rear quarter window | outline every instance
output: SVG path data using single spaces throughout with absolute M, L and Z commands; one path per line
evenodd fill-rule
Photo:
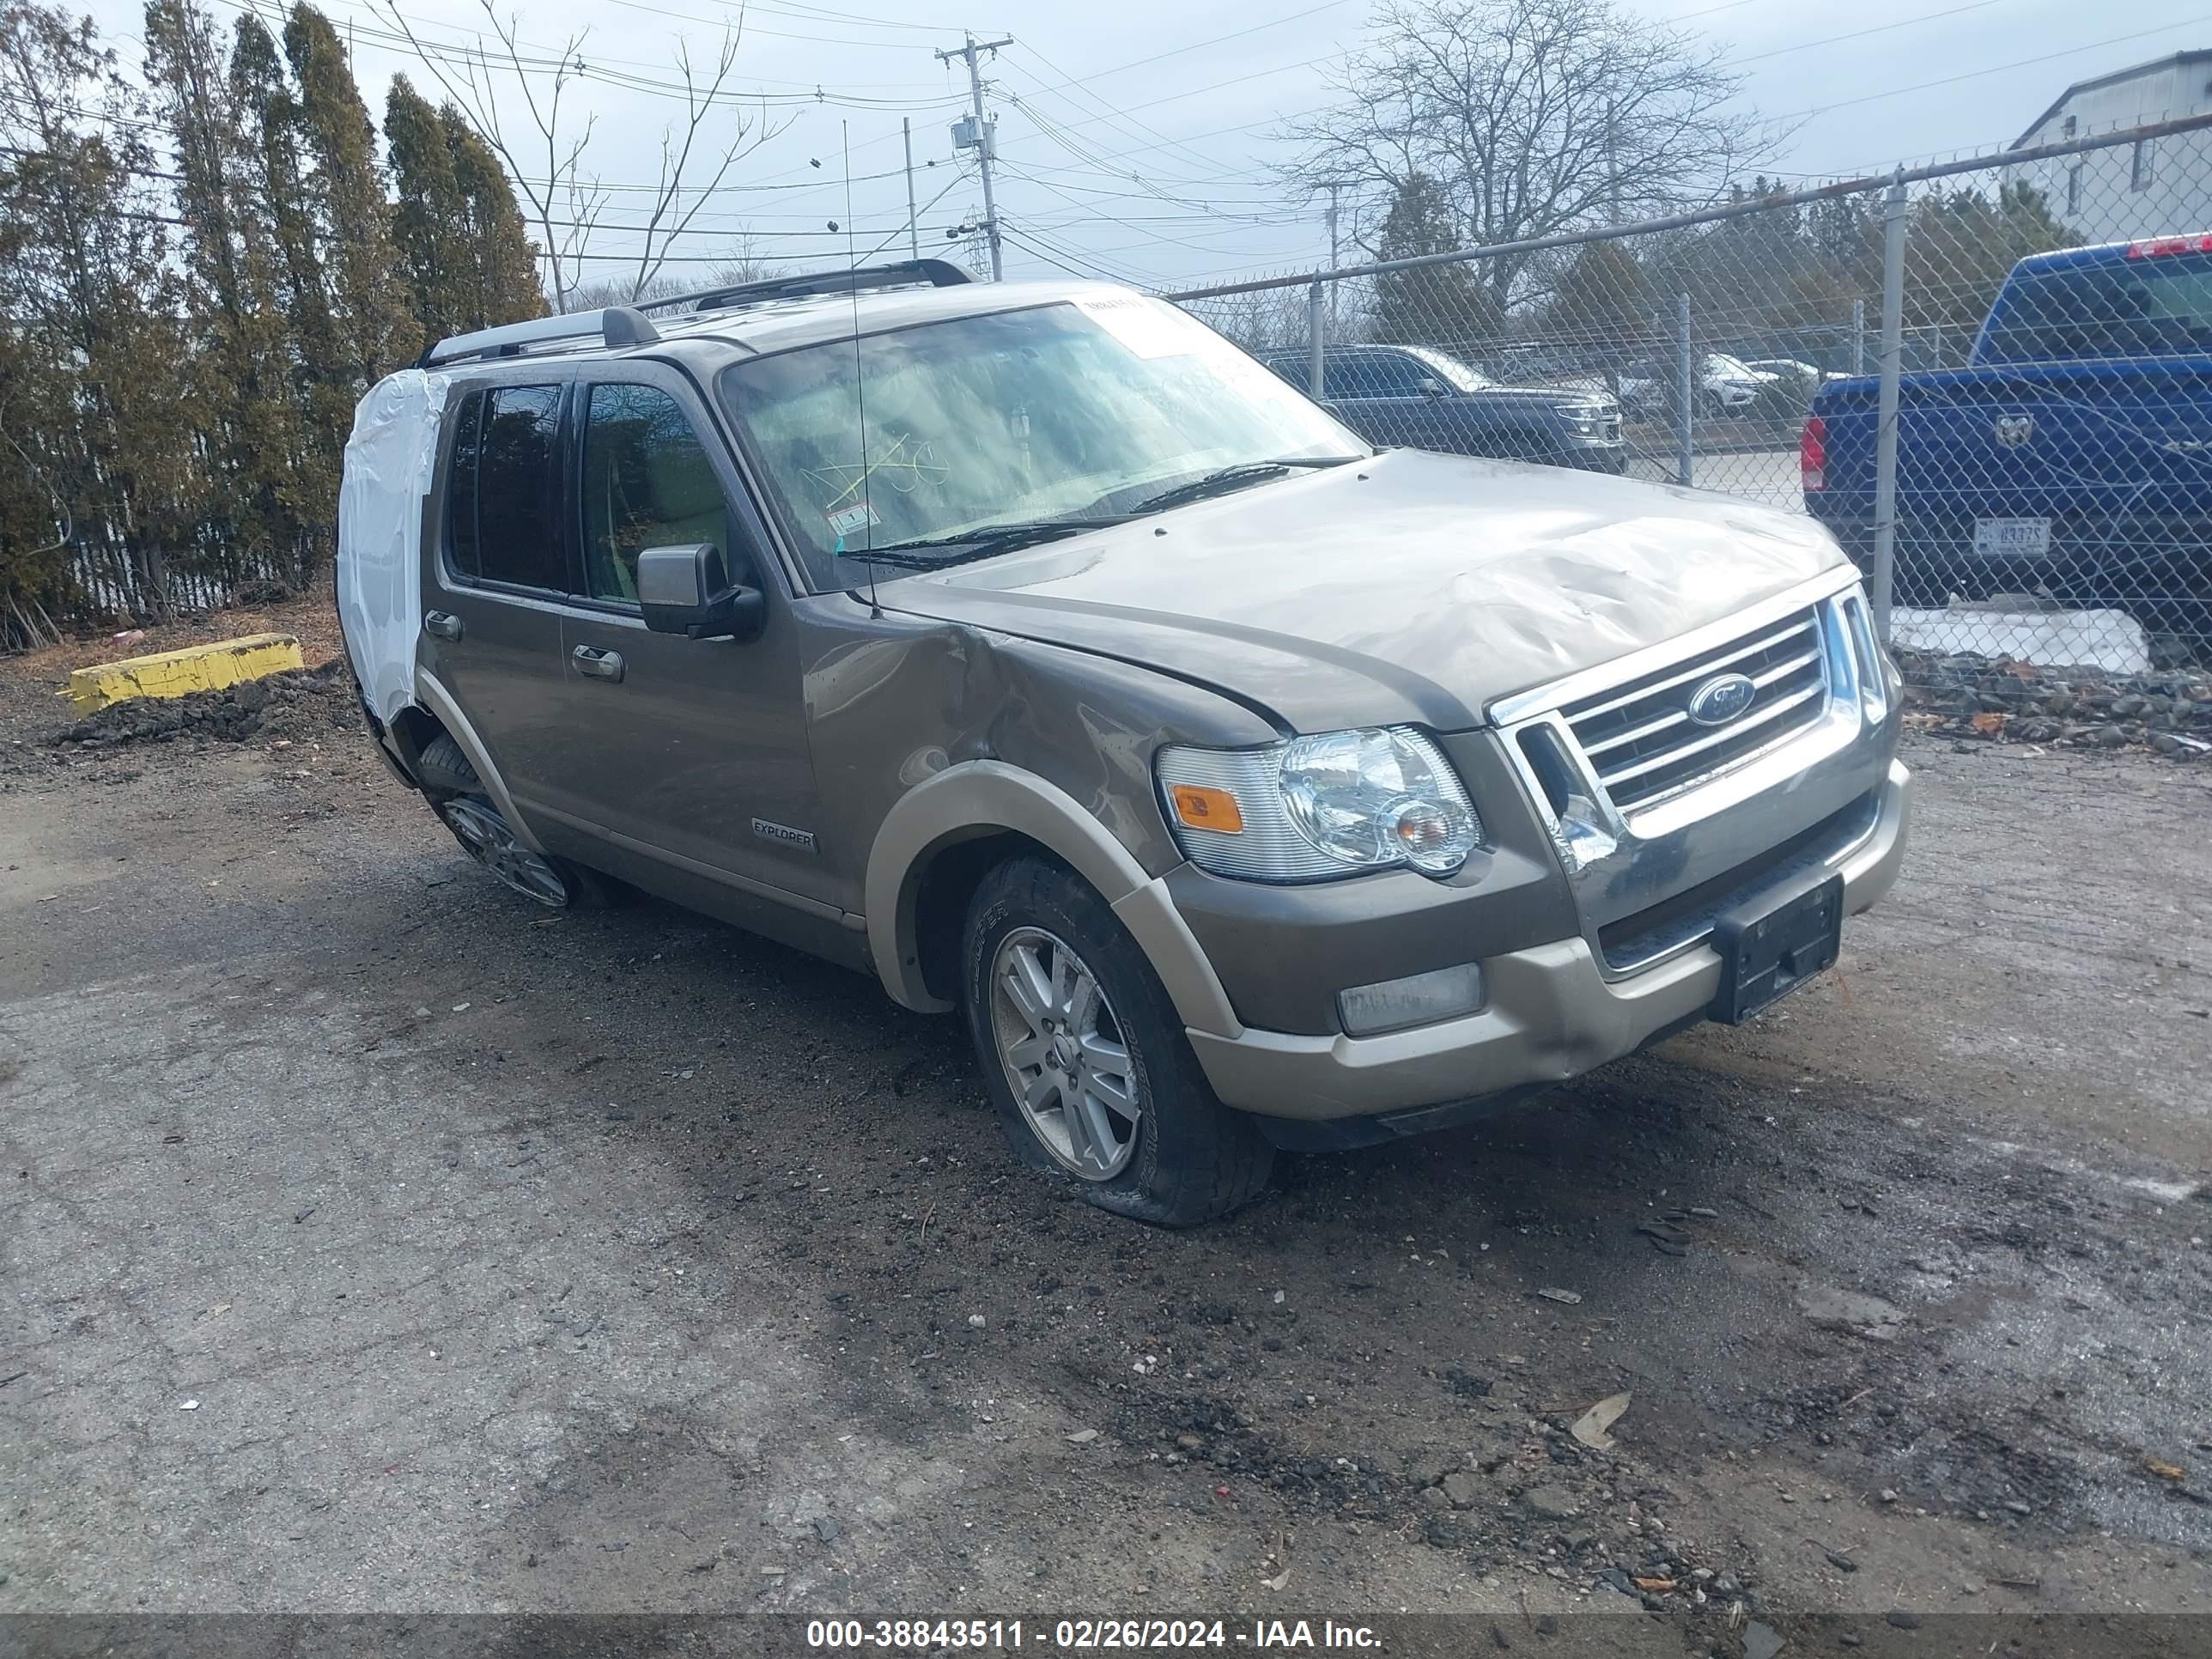
M 448 473 L 447 539 L 449 561 L 459 574 L 475 580 L 557 592 L 566 587 L 566 556 L 560 532 L 561 473 L 559 466 L 560 386 L 493 387 L 467 394 L 456 420 Z

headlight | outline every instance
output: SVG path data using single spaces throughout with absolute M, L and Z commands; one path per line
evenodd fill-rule
M 1156 768 L 1168 819 L 1187 857 L 1210 872 L 1242 878 L 1279 882 L 1308 881 L 1405 865 L 1440 878 L 1458 870 L 1481 840 L 1481 825 L 1462 783 L 1435 744 L 1422 732 L 1400 728 L 1364 728 L 1297 738 L 1259 749 L 1225 750 L 1170 745 L 1159 752 Z

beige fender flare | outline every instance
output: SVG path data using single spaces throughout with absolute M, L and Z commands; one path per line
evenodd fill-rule
M 865 909 L 871 955 L 887 993 L 901 1005 L 921 1012 L 947 1012 L 952 1005 L 930 991 L 922 976 L 915 909 L 921 877 L 935 854 L 955 842 L 1007 830 L 1023 835 L 1052 851 L 1098 890 L 1146 953 L 1187 1027 L 1229 1038 L 1243 1031 L 1216 974 L 1159 879 L 1151 877 L 1121 843 L 1074 798 L 1044 779 L 1000 761 L 978 760 L 951 766 L 906 793 L 887 814 L 870 851 L 865 881 Z
M 489 798 L 519 841 L 532 851 L 543 855 L 545 850 L 517 809 L 502 777 L 481 738 L 448 690 L 433 675 L 418 666 L 416 679 L 416 701 L 436 718 L 466 757 Z

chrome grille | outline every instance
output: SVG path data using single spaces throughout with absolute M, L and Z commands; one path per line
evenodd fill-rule
M 1617 809 L 1630 810 L 1692 785 L 1817 722 L 1823 714 L 1828 687 L 1823 635 L 1815 606 L 1682 663 L 1666 667 L 1564 708 L 1562 712 L 1586 758 Z M 1705 682 L 1722 672 L 1742 674 L 1753 683 L 1754 697 L 1740 715 L 1718 726 L 1706 727 L 1690 719 L 1689 702 Z

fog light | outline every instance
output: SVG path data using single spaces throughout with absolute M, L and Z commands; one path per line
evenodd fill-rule
M 1480 964 L 1467 963 L 1406 977 L 1345 989 L 1338 994 L 1339 1014 L 1346 1032 L 1358 1037 L 1426 1024 L 1472 1013 L 1481 1007 L 1485 994 Z

